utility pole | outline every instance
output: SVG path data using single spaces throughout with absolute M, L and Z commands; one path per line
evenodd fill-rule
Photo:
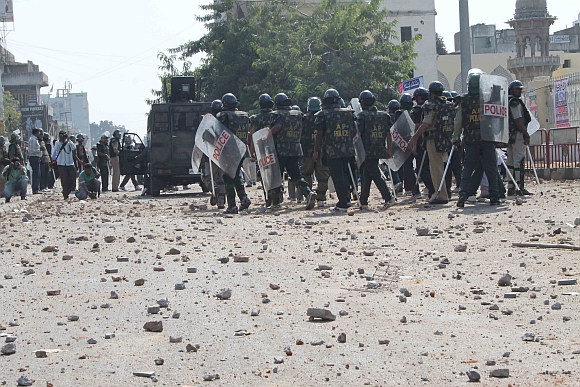
M 469 18 L 469 11 L 468 0 L 459 0 L 460 35 L 461 64 L 462 84 L 462 91 L 467 92 L 466 82 L 468 73 L 471 68 L 471 40 Z

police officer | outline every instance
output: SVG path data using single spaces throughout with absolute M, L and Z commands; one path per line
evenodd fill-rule
M 429 159 L 425 147 L 424 139 L 418 139 L 417 153 L 414 156 L 416 163 L 416 173 L 421 175 L 420 177 L 428 191 L 428 196 L 430 197 L 436 192 L 431 177 L 429 163 Z M 423 107 L 430 97 L 429 92 L 425 87 L 420 87 L 413 92 L 413 99 L 416 103 L 411 110 L 410 115 L 415 125 L 415 130 L 418 129 L 423 119 Z M 419 188 L 418 185 L 413 190 L 414 194 L 419 193 Z M 418 183 L 416 179 L 414 183 Z
M 239 103 L 233 93 L 226 93 L 222 98 L 223 110 L 217 114 L 217 119 L 227 128 L 243 142 L 247 144 L 248 133 L 250 125 L 249 117 L 246 112 L 237 110 Z M 236 214 L 240 211 L 247 209 L 252 204 L 246 193 L 240 174 L 243 160 L 236 170 L 235 178 L 232 178 L 224 172 L 223 177 L 225 183 L 226 195 L 228 207 L 225 212 L 227 214 Z M 240 205 L 239 210 L 236 204 L 236 193 L 240 201 Z
M 339 104 L 340 96 L 337 90 L 333 89 L 328 89 L 325 93 L 322 101 L 323 105 L 323 109 L 315 114 L 315 125 L 317 132 L 315 148 L 313 155 L 313 159 L 318 162 L 321 158 L 323 149 L 322 145 L 324 140 L 324 157 L 329 168 L 330 174 L 332 178 L 338 198 L 338 202 L 335 206 L 331 208 L 331 211 L 346 212 L 349 205 L 349 182 L 352 170 L 349 170 L 349 162 L 355 155 L 353 140 L 355 132 L 354 122 L 352 112 L 345 108 L 341 108 Z
M 324 207 L 326 200 L 326 193 L 328 189 L 328 181 L 330 174 L 328 166 L 324 165 L 321 160 L 315 160 L 313 157 L 315 147 L 317 132 L 315 125 L 315 114 L 322 109 L 322 103 L 319 97 L 310 97 L 307 103 L 307 113 L 303 115 L 301 142 L 303 153 L 303 157 L 301 169 L 305 179 L 311 189 L 313 185 L 313 173 L 317 181 L 316 196 L 318 207 Z
M 291 100 L 283 93 L 278 93 L 274 99 L 274 103 L 277 110 L 272 112 L 272 120 L 270 128 L 274 138 L 281 174 L 285 170 L 294 184 L 301 190 L 306 199 L 306 209 L 309 210 L 314 207 L 316 200 L 316 195 L 310 188 L 303 176 L 300 167 L 300 160 L 303 155 L 302 149 L 300 143 L 300 139 L 302 128 L 302 114 L 300 110 L 291 110 Z M 281 194 L 278 187 L 278 192 L 272 192 L 273 205 L 278 205 Z
M 519 186 L 520 192 L 516 192 L 516 188 L 511 180 L 508 183 L 508 195 L 520 194 L 525 195 L 533 195 L 524 188 L 524 171 L 525 173 L 524 163 L 526 155 L 526 148 L 530 142 L 530 137 L 527 131 L 527 127 L 531 120 L 531 116 L 521 97 L 524 86 L 518 79 L 510 83 L 508 89 L 509 97 L 509 126 L 510 136 L 509 145 L 507 148 L 507 166 Z
M 121 130 L 115 130 L 109 143 L 109 151 L 110 161 L 112 176 L 112 192 L 119 192 L 120 176 L 120 162 L 119 158 L 121 146 L 120 142 L 121 138 Z
M 430 133 L 426 140 L 426 147 L 430 162 L 430 170 L 433 184 L 439 187 L 444 176 L 445 162 L 452 145 L 451 139 L 453 132 L 453 120 L 455 115 L 455 111 L 452 103 L 445 100 L 443 96 L 444 87 L 441 82 L 435 81 L 429 85 L 430 100 L 424 105 L 424 117 L 422 122 L 417 131 L 409 143 L 411 150 L 416 153 L 418 139 L 425 133 Z M 447 204 L 449 199 L 446 185 L 442 184 L 440 193 L 436 197 L 432 197 L 429 202 L 431 204 Z
M 9 159 L 11 160 L 17 156 L 20 160 L 24 160 L 24 158 L 22 150 L 20 143 L 21 143 L 21 138 L 19 134 L 15 132 L 11 133 L 8 149 Z
M 380 192 L 384 202 L 381 209 L 385 209 L 395 204 L 396 200 L 391 194 L 386 183 L 381 176 L 378 165 L 378 159 L 387 159 L 391 157 L 392 142 L 390 134 L 390 130 L 392 123 L 389 115 L 385 112 L 379 112 L 374 105 L 375 98 L 370 90 L 363 90 L 359 96 L 359 100 L 362 110 L 356 117 L 358 128 L 365 150 L 366 157 L 361 166 L 361 195 L 360 197 L 361 209 L 367 209 L 370 192 L 371 182 L 374 182 Z
M 269 127 L 272 120 L 272 109 L 274 106 L 274 102 L 269 94 L 264 93 L 259 96 L 258 102 L 260 107 L 260 113 L 250 116 L 250 133 L 248 141 L 248 146 L 249 146 L 253 161 L 255 164 L 255 154 L 252 137 L 253 133 L 264 128 Z M 270 207 L 272 204 L 272 199 L 270 195 L 265 194 L 266 198 L 266 207 Z
M 84 135 L 80 134 L 76 137 L 77 142 L 76 146 L 77 162 L 77 170 L 79 174 L 84 170 L 84 165 L 89 162 L 89 161 L 86 149 L 84 145 L 84 139 L 85 141 Z
M 203 176 L 202 178 L 204 186 L 203 188 L 207 190 L 212 191 L 211 188 L 212 179 L 210 173 L 213 175 L 213 182 L 216 195 L 214 197 L 213 193 L 209 203 L 213 206 L 217 205 L 218 209 L 225 209 L 226 195 L 225 184 L 223 178 L 223 171 L 213 162 L 210 169 L 209 158 L 203 153 L 200 164 L 200 168 L 203 172 Z M 221 100 L 218 99 L 211 102 L 211 113 L 215 118 L 223 109 L 223 105 Z
M 102 192 L 109 192 L 109 162 L 110 158 L 109 151 L 109 139 L 108 132 L 101 134 L 101 138 L 97 145 L 97 166 L 101 175 L 102 179 Z
M 468 93 L 462 96 L 459 105 L 460 113 L 456 116 L 454 124 L 455 129 L 452 141 L 457 144 L 463 131 L 464 155 L 464 160 L 462 172 L 459 198 L 457 202 L 457 207 L 463 208 L 468 197 L 475 195 L 481 180 L 482 175 L 476 176 L 475 171 L 481 164 L 489 181 L 490 205 L 500 205 L 498 183 L 499 174 L 497 168 L 496 143 L 482 140 L 480 128 L 481 118 L 480 91 L 479 83 L 482 72 L 478 69 L 472 69 L 469 73 L 467 82 L 468 86 Z
M 415 159 L 415 155 L 411 154 L 406 160 L 401 168 L 403 171 L 403 178 L 405 193 L 408 194 L 412 194 L 414 198 L 420 197 L 420 193 L 415 173 L 413 166 L 413 160 Z M 395 112 L 395 121 L 404 113 L 404 111 L 408 111 L 413 120 L 412 113 L 414 105 L 413 98 L 409 93 L 405 93 L 401 95 L 399 101 L 400 105 L 400 109 Z M 420 163 L 421 159 L 417 162 Z

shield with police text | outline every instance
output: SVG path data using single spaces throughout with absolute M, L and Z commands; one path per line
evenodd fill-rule
M 366 154 L 363 142 L 358 129 L 358 124 L 357 126 L 355 120 L 356 132 L 353 141 L 355 152 L 355 158 L 357 163 L 357 167 L 361 168 L 360 167 L 363 163 L 366 157 Z M 362 110 L 361 106 L 358 98 L 351 98 L 351 106 L 357 116 Z
M 386 161 L 390 169 L 397 172 L 403 165 L 412 152 L 408 145 L 408 144 L 414 133 L 415 125 L 409 114 L 405 109 L 391 128 L 392 146 L 391 151 L 392 157 Z
M 275 145 L 272 134 L 269 128 L 264 128 L 253 133 L 252 138 L 254 145 L 256 155 L 263 185 L 265 190 L 269 191 L 282 185 L 282 177 L 280 167 L 277 156 Z
M 233 134 L 211 114 L 207 113 L 203 118 L 198 127 L 195 138 L 195 145 L 202 152 L 231 178 L 235 178 L 237 170 L 247 151 L 246 145 Z
M 504 77 L 484 74 L 480 76 L 480 109 L 481 107 L 480 131 L 482 140 L 487 141 L 506 144 L 509 142 L 508 95 L 508 80 Z

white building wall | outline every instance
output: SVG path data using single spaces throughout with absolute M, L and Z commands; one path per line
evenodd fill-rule
M 88 102 L 88 93 L 69 93 L 69 97 L 53 97 L 49 99 L 47 94 L 41 96 L 45 104 L 47 104 L 52 107 L 54 112 L 53 117 L 60 124 L 64 124 L 68 122 L 68 124 L 73 134 L 82 133 L 88 136 L 90 131 L 89 109 Z M 66 112 L 69 112 L 67 116 Z
M 422 38 L 415 45 L 415 53 L 418 55 L 415 61 L 415 66 L 414 77 L 424 76 L 425 87 L 431 82 L 438 80 L 437 69 L 436 37 L 435 22 L 436 13 L 435 4 L 435 0 L 383 0 L 381 8 L 389 10 L 389 21 L 395 20 L 398 22 L 395 29 L 400 39 L 401 32 L 401 27 L 411 27 L 412 38 L 420 34 Z M 394 40 L 398 44 L 401 40 Z

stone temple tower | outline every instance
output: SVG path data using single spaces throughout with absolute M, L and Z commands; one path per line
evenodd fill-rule
M 550 76 L 556 69 L 560 67 L 560 56 L 549 56 L 549 29 L 556 19 L 548 13 L 546 0 L 517 0 L 514 18 L 506 22 L 515 30 L 516 38 L 516 59 L 508 59 L 508 69 L 518 77 L 525 85 L 537 76 Z

